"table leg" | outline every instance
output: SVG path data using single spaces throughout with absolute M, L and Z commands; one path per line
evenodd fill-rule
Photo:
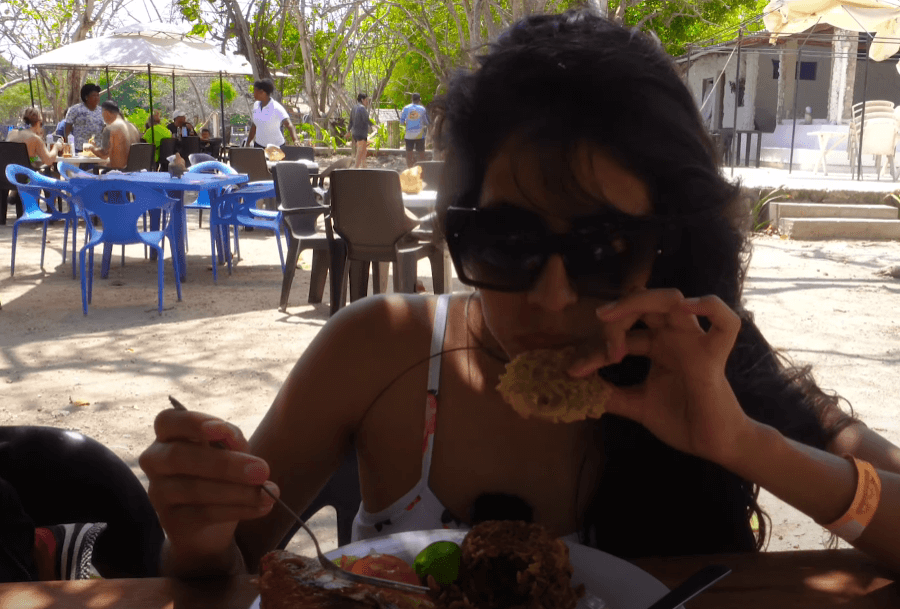
M 746 133 L 745 154 L 745 166 L 748 167 L 750 166 L 750 160 L 749 156 L 752 137 L 753 133 Z

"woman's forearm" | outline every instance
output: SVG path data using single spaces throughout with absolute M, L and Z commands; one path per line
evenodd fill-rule
M 759 485 L 824 526 L 837 520 L 846 513 L 854 499 L 857 486 L 857 474 L 855 466 L 848 459 L 788 439 L 771 427 L 757 424 L 742 442 L 741 458 L 726 466 L 740 476 Z M 873 519 L 853 545 L 875 557 L 891 568 L 900 571 L 900 501 L 900 475 L 879 468 L 878 473 L 882 483 L 881 499 Z

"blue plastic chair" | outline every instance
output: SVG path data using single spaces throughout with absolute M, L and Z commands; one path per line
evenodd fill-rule
M 153 189 L 124 180 L 110 180 L 104 179 L 77 189 L 72 198 L 77 211 L 86 221 L 92 214 L 99 218 L 101 226 L 97 228 L 87 221 L 89 237 L 80 251 L 81 281 L 83 311 L 86 316 L 92 297 L 93 263 L 94 247 L 101 244 L 119 245 L 140 244 L 154 248 L 158 254 L 158 311 L 162 313 L 163 303 L 164 254 L 165 239 L 168 238 L 172 257 L 178 301 L 182 299 L 178 258 L 175 252 L 174 233 L 171 218 L 176 201 Z M 136 222 L 149 210 L 159 210 L 164 211 L 161 231 L 138 231 Z M 90 250 L 90 270 L 86 273 L 86 253 Z
M 209 225 L 213 263 L 213 273 L 214 283 L 217 282 L 217 258 L 219 264 L 227 260 L 230 275 L 232 262 L 229 244 L 229 230 L 231 223 L 221 221 L 221 217 L 212 218 L 211 200 L 218 198 L 226 191 L 231 190 L 233 186 L 228 186 L 223 188 L 201 191 L 198 195 L 197 201 L 192 205 L 185 204 L 184 208 L 200 209 L 201 219 L 204 208 L 210 212 L 210 220 Z M 238 173 L 231 167 L 214 159 L 195 163 L 188 169 L 188 173 L 200 173 L 234 175 Z M 208 155 L 194 154 L 191 158 L 195 158 Z M 225 215 L 230 217 L 231 213 Z
M 47 229 L 49 221 L 64 220 L 63 264 L 66 260 L 68 232 L 71 223 L 72 229 L 72 264 L 73 280 L 75 276 L 75 256 L 77 219 L 75 210 L 71 203 L 71 194 L 65 183 L 41 174 L 20 165 L 11 164 L 6 167 L 5 173 L 8 181 L 16 185 L 23 204 L 23 214 L 14 224 L 13 229 L 11 255 L 11 276 L 14 276 L 17 235 L 19 226 L 24 223 L 43 223 L 41 257 L 41 270 L 44 266 L 44 261 Z M 55 202 L 58 197 L 67 203 L 68 210 L 64 212 L 57 209 Z M 49 212 L 43 211 L 38 203 L 43 199 Z
M 275 184 L 271 181 L 262 181 L 236 186 L 231 186 L 212 193 L 209 224 L 211 232 L 211 245 L 213 253 L 213 271 L 214 283 L 217 279 L 216 266 L 216 248 L 218 235 L 223 235 L 225 255 L 230 275 L 232 268 L 232 260 L 228 245 L 228 234 L 231 227 L 234 232 L 235 254 L 240 258 L 238 231 L 239 227 L 249 227 L 274 231 L 278 248 L 282 271 L 286 271 L 281 239 L 283 216 L 281 212 L 256 209 L 255 205 L 260 199 L 273 198 Z

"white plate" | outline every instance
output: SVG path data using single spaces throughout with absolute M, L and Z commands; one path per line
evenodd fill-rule
M 604 600 L 608 609 L 645 609 L 668 592 L 668 588 L 653 576 L 630 563 L 614 556 L 583 545 L 566 542 L 569 548 L 570 560 L 573 566 L 573 585 L 584 583 L 586 591 Z M 428 530 L 405 532 L 356 542 L 326 553 L 326 557 L 333 560 L 343 555 L 362 557 L 372 553 L 391 554 L 399 557 L 411 564 L 420 551 L 435 541 L 450 541 L 461 543 L 467 531 L 461 530 Z M 249 609 L 260 609 L 258 598 Z M 582 602 L 579 607 L 586 606 Z

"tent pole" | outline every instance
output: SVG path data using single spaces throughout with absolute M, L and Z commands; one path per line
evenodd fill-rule
M 149 121 L 151 136 L 151 143 L 156 147 L 155 136 L 155 126 L 153 122 L 153 102 L 152 87 L 151 68 L 151 64 L 147 64 L 148 81 L 149 103 Z
M 869 44 L 867 44 L 866 55 L 866 61 L 864 75 L 863 97 L 861 117 L 860 118 L 860 131 L 857 143 L 858 150 L 857 167 L 857 180 L 862 180 L 861 170 L 862 154 L 862 145 L 864 133 L 867 96 L 867 84 L 868 70 L 870 61 L 869 54 Z
M 224 93 L 222 71 L 219 71 L 219 76 L 220 90 L 219 94 L 220 98 L 220 107 L 221 121 L 219 137 L 223 138 L 222 146 L 224 147 L 228 144 L 224 142 L 224 128 L 225 124 L 224 101 Z
M 108 65 L 107 67 L 106 65 L 105 70 L 107 89 L 107 99 L 108 101 L 111 97 L 111 82 L 109 76 Z
M 737 126 L 738 103 L 740 92 L 740 66 L 742 47 L 742 41 L 743 29 L 739 28 L 737 55 L 735 89 L 733 115 L 733 133 L 731 145 L 732 149 L 731 154 L 731 175 L 734 176 L 734 168 L 737 161 L 737 155 L 739 154 Z M 749 157 L 747 160 L 749 165 Z
M 792 173 L 793 156 L 794 152 L 795 138 L 797 119 L 797 107 L 799 95 L 799 74 L 802 63 L 802 51 L 803 45 L 798 49 L 797 60 L 795 68 L 795 80 L 794 103 L 792 128 L 791 149 L 789 163 L 789 174 Z
M 176 109 L 176 101 L 175 78 L 174 71 L 173 69 L 171 81 L 172 81 L 172 95 L 173 111 L 173 115 Z
M 30 63 L 27 67 L 30 94 L 31 106 L 34 107 L 34 96 Z

